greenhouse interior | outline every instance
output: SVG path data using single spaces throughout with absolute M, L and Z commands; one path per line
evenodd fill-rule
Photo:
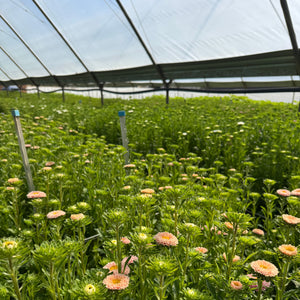
M 300 2 L 296 0 L 147 0 L 0 0 L 0 253 L 0 300 L 37 300 L 111 299 L 120 300 L 232 300 L 300 300 L 300 225 L 300 9 Z

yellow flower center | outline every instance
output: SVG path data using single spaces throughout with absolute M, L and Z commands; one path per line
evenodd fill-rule
M 113 279 L 112 278 L 112 283 L 115 284 L 119 284 L 121 281 L 121 279 L 117 278 Z
M 116 265 L 111 267 L 110 268 L 109 270 L 111 271 L 119 269 L 118 268 L 118 266 Z
M 294 247 L 293 247 L 289 245 L 290 246 L 285 246 L 285 249 L 288 251 L 294 251 Z
M 18 244 L 14 241 L 7 241 L 3 243 L 3 247 L 11 249 L 12 248 L 16 246 Z
M 161 237 L 164 239 L 170 240 L 170 237 L 165 235 Z

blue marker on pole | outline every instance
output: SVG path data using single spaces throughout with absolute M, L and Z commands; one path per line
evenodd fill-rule
M 119 111 L 118 112 L 118 116 L 120 117 L 124 117 L 125 115 L 125 111 L 123 110 Z
M 20 117 L 20 113 L 19 110 L 13 109 L 12 110 L 12 116 L 15 117 Z

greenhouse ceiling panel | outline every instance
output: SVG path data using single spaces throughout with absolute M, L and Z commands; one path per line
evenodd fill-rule
M 300 65 L 298 42 L 300 38 L 300 2 L 296 0 L 163 0 L 85 0 L 0 0 L 0 81 L 4 84 L 28 84 L 33 85 L 98 87 L 104 84 L 128 86 L 134 85 L 133 81 L 150 82 L 158 79 L 163 87 L 176 80 L 179 87 L 181 80 L 191 79 L 191 85 L 194 79 L 204 80 L 208 78 L 223 78 L 226 87 L 226 78 L 243 78 L 251 77 L 290 76 L 290 82 L 294 82 L 292 76 L 299 75 Z M 292 86 L 287 79 L 277 82 L 279 86 Z M 259 86 L 263 86 L 264 81 L 260 79 Z M 268 79 L 264 83 L 268 87 Z M 185 80 L 184 87 L 189 84 Z

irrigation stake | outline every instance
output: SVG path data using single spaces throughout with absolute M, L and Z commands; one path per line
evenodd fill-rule
M 125 121 L 125 111 L 120 111 L 119 110 L 118 115 L 120 119 L 121 133 L 122 137 L 122 141 L 123 147 L 125 147 L 127 151 L 124 155 L 125 163 L 126 164 L 130 163 L 129 162 L 129 153 L 128 146 L 127 131 Z
M 34 186 L 31 172 L 28 158 L 23 135 L 22 130 L 20 119 L 20 115 L 19 110 L 12 109 L 12 117 L 13 115 L 16 131 L 18 138 L 19 146 L 21 153 L 24 167 L 26 175 L 26 178 L 28 186 L 29 192 L 34 191 Z

